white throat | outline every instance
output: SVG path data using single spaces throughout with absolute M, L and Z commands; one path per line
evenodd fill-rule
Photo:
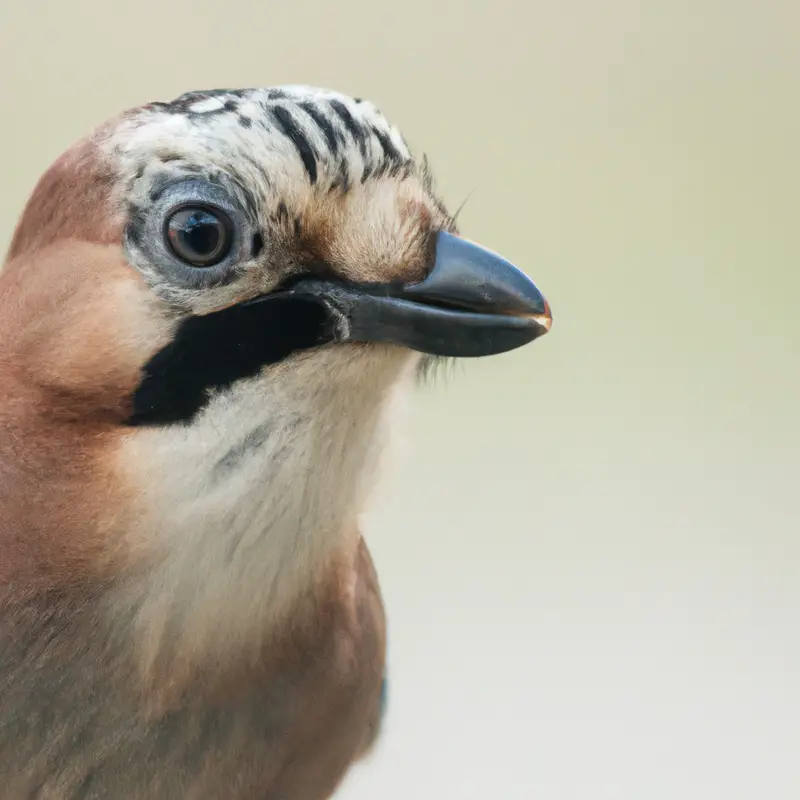
M 136 430 L 122 447 L 123 468 L 133 472 L 131 480 L 140 490 L 141 520 L 135 545 L 156 553 L 156 564 L 148 575 L 140 612 L 155 659 L 169 638 L 179 635 L 194 647 L 235 646 L 234 637 L 264 637 L 289 614 L 299 595 L 308 591 L 328 564 L 353 549 L 358 540 L 357 519 L 378 472 L 399 395 L 410 382 L 418 357 L 400 348 L 348 346 L 309 352 L 268 370 L 262 376 L 237 383 L 231 389 L 214 397 L 191 425 Z

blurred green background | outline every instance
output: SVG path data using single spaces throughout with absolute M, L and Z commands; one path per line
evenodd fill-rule
M 464 234 L 504 254 L 531 275 L 551 301 L 555 319 L 551 335 L 523 351 L 469 363 L 418 391 L 409 410 L 405 448 L 387 475 L 364 523 L 383 583 L 390 620 L 390 713 L 382 742 L 372 758 L 353 772 L 338 795 L 344 800 L 469 798 L 523 800 L 800 798 L 800 502 L 798 498 L 800 298 L 800 101 L 800 4 L 795 0 L 484 2 L 266 2 L 250 0 L 5 2 L 0 11 L 0 82 L 3 100 L 0 244 L 4 248 L 37 176 L 74 140 L 123 108 L 196 88 L 311 83 L 370 98 L 400 126 L 414 148 L 429 155 L 451 207 L 470 196 L 460 218 Z

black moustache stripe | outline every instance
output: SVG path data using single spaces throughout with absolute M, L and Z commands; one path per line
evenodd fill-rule
M 143 368 L 141 382 L 133 394 L 133 411 L 127 422 L 132 426 L 161 425 L 190 422 L 209 401 L 211 391 L 226 388 L 238 380 L 256 375 L 263 368 L 281 361 L 293 353 L 332 341 L 333 331 L 326 309 L 320 304 L 296 298 L 276 298 L 267 302 L 237 305 L 208 315 L 189 317 L 180 324 L 172 341 L 152 357 Z

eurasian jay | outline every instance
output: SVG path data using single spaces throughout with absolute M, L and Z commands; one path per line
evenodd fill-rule
M 527 344 L 550 329 L 550 308 L 531 280 L 502 258 L 457 236 L 453 219 L 435 193 L 430 171 L 373 104 L 320 88 L 295 87 L 201 91 L 127 111 L 70 148 L 41 178 L 19 220 L 0 283 L 0 798 L 156 798 L 321 800 L 331 795 L 350 766 L 367 752 L 379 729 L 385 673 L 385 619 L 379 588 L 358 522 L 393 420 L 394 402 L 431 358 L 488 356 Z

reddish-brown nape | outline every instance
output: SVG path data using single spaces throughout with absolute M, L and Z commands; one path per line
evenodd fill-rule
M 111 124 L 109 123 L 75 144 L 58 158 L 38 181 L 26 205 L 13 237 L 7 256 L 8 262 L 22 254 L 30 254 L 56 241 L 70 239 L 101 244 L 119 244 L 122 236 L 123 217 L 115 207 L 112 199 L 117 173 L 113 163 L 102 151 L 100 144 Z
M 104 573 L 116 560 L 114 529 L 124 525 L 125 491 L 111 473 L 106 456 L 119 434 L 119 422 L 127 416 L 130 396 L 139 379 L 140 366 L 168 335 L 168 324 L 160 316 L 141 277 L 124 261 L 121 250 L 121 221 L 112 209 L 111 188 L 114 177 L 91 138 L 77 144 L 56 162 L 40 180 L 22 216 L 11 245 L 8 262 L 0 274 L 0 518 L 3 522 L 0 541 L 0 586 L 70 585 Z

